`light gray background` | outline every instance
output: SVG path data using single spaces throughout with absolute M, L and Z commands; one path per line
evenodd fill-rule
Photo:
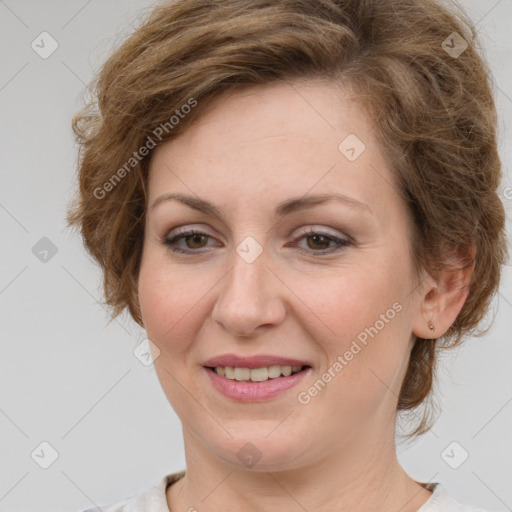
M 98 301 L 101 296 L 101 273 L 82 248 L 81 241 L 65 228 L 65 210 L 75 184 L 75 149 L 70 127 L 71 117 L 81 104 L 80 93 L 119 38 L 128 34 L 151 3 L 145 0 L 0 1 L 1 66 L 0 71 L 1 153 L 0 221 L 2 238 L 2 262 L 0 266 L 0 301 L 2 324 L 0 367 L 0 511 L 71 511 L 113 503 L 142 491 L 168 473 L 185 468 L 180 422 L 168 403 L 151 366 L 145 367 L 132 352 L 145 335 L 127 315 L 107 325 L 107 314 Z M 413 478 L 423 481 L 440 481 L 460 501 L 492 510 L 512 510 L 512 394 L 510 333 L 512 309 L 510 270 L 506 267 L 500 294 L 494 302 L 495 324 L 487 336 L 468 341 L 463 349 L 445 358 L 438 391 L 443 410 L 432 432 L 413 444 L 399 444 L 400 461 Z M 501 154 L 506 174 L 511 165 L 512 95 L 512 0 L 470 0 L 463 3 L 483 36 L 493 70 L 500 117 Z M 49 32 L 60 46 L 51 56 L 44 60 L 30 46 L 43 30 Z M 452 469 L 440 454 L 455 440 L 470 456 L 458 469 Z M 42 237 L 50 238 L 58 252 L 44 263 L 31 250 Z M 47 469 L 42 469 L 31 456 L 35 449 L 41 462 L 51 452 L 37 447 L 45 440 L 58 452 L 58 459 Z M 509 220 L 512 202 L 512 182 L 507 176 L 501 188 Z M 459 446 L 447 452 L 453 459 L 462 456 Z

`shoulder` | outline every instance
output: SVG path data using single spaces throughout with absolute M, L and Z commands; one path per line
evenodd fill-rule
M 165 475 L 161 480 L 154 485 L 149 487 L 143 492 L 137 495 L 131 496 L 121 501 L 111 504 L 89 508 L 79 512 L 138 512 L 142 511 L 147 512 L 169 512 L 166 496 L 166 488 L 170 485 L 184 476 L 185 471 Z
M 442 485 L 438 483 L 424 485 L 429 490 L 431 490 L 433 494 L 430 498 L 417 512 L 491 512 L 479 508 L 475 508 L 462 504 L 454 498 L 450 496 Z

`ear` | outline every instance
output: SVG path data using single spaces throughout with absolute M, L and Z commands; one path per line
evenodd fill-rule
M 450 251 L 446 266 L 433 276 L 429 275 L 421 287 L 420 308 L 413 324 L 413 334 L 420 338 L 426 339 L 439 338 L 448 330 L 455 321 L 467 298 L 469 291 L 469 286 L 475 265 L 476 247 L 473 245 L 457 249 Z M 429 325 L 434 327 L 433 332 L 429 327 Z

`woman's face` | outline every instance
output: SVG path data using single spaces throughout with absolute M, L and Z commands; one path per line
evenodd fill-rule
M 338 454 L 359 454 L 392 438 L 398 393 L 406 370 L 414 326 L 421 314 L 421 293 L 414 285 L 410 252 L 408 216 L 372 132 L 371 123 L 359 105 L 334 85 L 323 82 L 297 83 L 244 89 L 216 102 L 210 110 L 180 136 L 155 148 L 150 167 L 148 208 L 139 283 L 140 307 L 148 338 L 161 350 L 154 364 L 165 393 L 199 451 L 231 465 L 264 471 L 299 467 Z M 176 199 L 162 199 L 167 193 L 190 197 L 189 205 Z M 287 366 L 306 366 L 305 370 L 287 377 Z M 208 366 L 239 367 L 214 373 Z M 321 202 L 312 199 L 332 195 L 340 198 Z M 225 356 L 228 360 L 210 361 Z

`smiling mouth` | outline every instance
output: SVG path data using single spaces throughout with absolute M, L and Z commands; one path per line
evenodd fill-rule
M 231 380 L 251 382 L 263 382 L 291 376 L 310 368 L 308 365 L 298 366 L 287 366 L 274 365 L 267 367 L 256 368 L 234 367 L 226 367 L 222 366 L 212 367 L 204 367 L 224 378 Z

